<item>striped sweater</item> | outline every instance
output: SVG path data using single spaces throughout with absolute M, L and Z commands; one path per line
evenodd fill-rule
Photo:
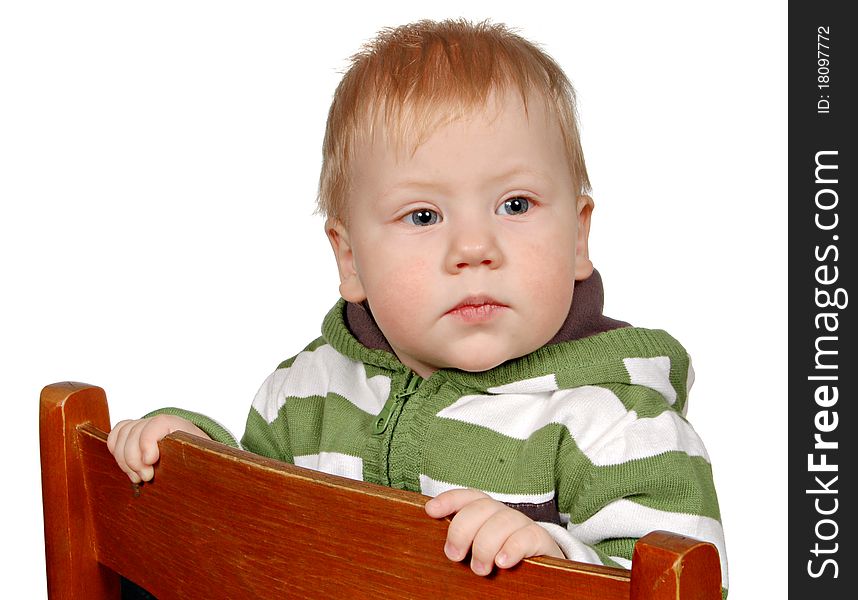
M 349 329 L 345 302 L 341 299 L 325 317 L 321 337 L 272 372 L 253 400 L 241 446 L 251 452 L 333 474 L 433 496 L 452 488 L 474 488 L 529 515 L 549 532 L 569 559 L 630 568 L 634 541 L 654 529 L 669 530 L 715 543 L 722 558 L 722 588 L 728 587 L 723 534 L 707 451 L 683 415 L 693 374 L 686 350 L 664 331 L 622 327 L 573 340 L 554 343 L 485 372 L 471 373 L 445 368 L 422 380 L 388 351 L 364 346 Z M 234 437 L 209 418 L 177 409 L 160 410 L 188 418 L 217 440 L 237 447 Z

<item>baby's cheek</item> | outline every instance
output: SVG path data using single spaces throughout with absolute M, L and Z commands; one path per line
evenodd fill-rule
M 426 261 L 418 258 L 408 260 L 392 260 L 377 272 L 377 277 L 367 292 L 371 309 L 376 320 L 384 330 L 384 325 L 402 328 L 418 322 L 433 310 L 429 305 L 431 293 L 431 279 Z
M 392 259 L 386 269 L 387 274 L 380 283 L 386 293 L 398 298 L 400 302 L 408 304 L 419 302 L 427 289 L 431 287 L 432 274 L 425 258 L 413 255 L 408 257 L 403 256 Z
M 530 299 L 534 307 L 534 311 L 531 315 L 534 328 L 541 330 L 538 335 L 550 339 L 562 325 L 568 313 L 573 295 L 574 277 L 574 262 L 567 257 L 554 255 L 548 257 L 525 272 L 524 287 L 529 291 Z
M 575 271 L 574 264 L 574 255 L 564 253 L 555 248 L 543 247 L 539 259 L 531 261 L 529 265 L 517 265 L 518 275 L 523 278 L 525 284 L 534 294 L 554 296 L 560 295 L 570 296 Z

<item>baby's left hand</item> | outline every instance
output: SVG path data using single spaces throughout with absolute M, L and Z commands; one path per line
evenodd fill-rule
M 514 566 L 524 558 L 541 555 L 563 558 L 563 553 L 545 529 L 522 513 L 491 498 L 483 492 L 472 489 L 455 489 L 440 494 L 426 503 L 425 510 L 430 517 L 439 518 L 455 513 L 449 527 L 444 551 L 449 560 L 460 561 L 466 557 L 469 547 L 472 551 L 471 570 L 478 575 L 488 575 L 496 564 L 500 569 Z

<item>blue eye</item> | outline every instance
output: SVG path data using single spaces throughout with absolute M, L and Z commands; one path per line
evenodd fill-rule
M 529 210 L 530 206 L 530 202 L 527 198 L 521 197 L 515 197 L 507 200 L 497 209 L 496 214 L 501 215 L 518 215 L 523 214 Z
M 406 216 L 406 220 L 412 224 L 423 227 L 436 224 L 440 219 L 440 217 L 436 211 L 428 209 L 420 209 L 413 212 Z

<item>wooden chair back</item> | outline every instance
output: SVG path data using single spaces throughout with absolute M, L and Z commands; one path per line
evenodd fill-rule
M 165 437 L 153 482 L 133 485 L 116 465 L 105 443 L 110 426 L 105 392 L 100 388 L 71 382 L 48 385 L 42 392 L 40 406 L 41 456 L 48 591 L 51 599 L 120 598 L 120 574 L 141 586 L 161 600 L 209 598 L 452 598 L 618 600 L 720 600 L 720 570 L 717 551 L 713 545 L 664 532 L 653 532 L 637 542 L 631 571 L 549 558 L 528 559 L 516 567 L 479 578 L 465 564 L 450 562 L 442 552 L 448 523 L 428 518 L 423 511 L 426 496 L 310 471 L 180 433 Z

